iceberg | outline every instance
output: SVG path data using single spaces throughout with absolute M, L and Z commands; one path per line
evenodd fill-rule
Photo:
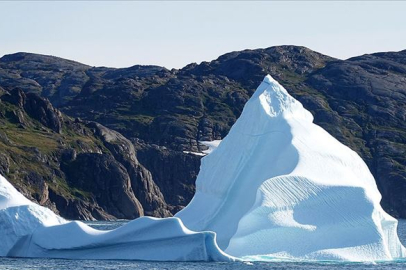
M 226 254 L 217 246 L 215 232 L 194 232 L 187 229 L 179 218 L 172 218 L 160 219 L 148 217 L 143 217 L 130 222 L 116 230 L 104 231 L 94 229 L 81 222 L 75 221 L 67 221 L 58 216 L 48 209 L 31 202 L 16 190 L 4 177 L 0 175 L 0 256 L 21 257 L 35 257 L 81 259 L 115 259 L 169 261 L 229 261 L 234 259 Z
M 298 259 L 303 260 L 339 260 L 360 261 L 389 260 L 405 256 L 405 250 L 397 237 L 397 220 L 386 214 L 380 205 L 381 196 L 372 175 L 363 160 L 353 151 L 339 142 L 323 129 L 313 123 L 313 116 L 276 81 L 268 74 L 246 105 L 241 115 L 228 134 L 215 150 L 202 159 L 202 164 L 196 183 L 196 193 L 189 205 L 176 215 L 181 219 L 188 228 L 197 231 L 212 231 L 216 233 L 219 247 L 230 255 L 248 260 Z
M 31 202 L 16 190 L 4 177 L 0 177 L 0 256 L 65 258 L 74 259 L 115 259 L 169 261 L 300 260 L 333 260 L 366 261 L 389 260 L 405 257 L 406 252 L 397 235 L 397 220 L 386 214 L 380 205 L 381 196 L 369 169 L 360 157 L 314 123 L 312 115 L 276 81 L 268 74 L 245 106 L 241 115 L 223 141 L 201 142 L 210 148 L 206 151 L 196 183 L 196 193 L 189 205 L 172 218 L 159 219 L 148 217 L 138 218 L 119 228 L 109 231 L 96 230 L 79 221 L 67 221 L 45 208 Z
M 39 229 L 32 234 L 21 237 L 17 243 L 11 248 L 7 255 L 13 257 L 37 257 L 79 259 L 105 259 L 128 260 L 169 261 L 232 261 L 233 259 L 218 248 L 215 233 L 211 232 L 193 232 L 187 229 L 178 218 L 168 218 L 162 219 L 147 217 L 141 217 L 126 224 L 114 230 L 104 231 L 94 229 L 81 222 L 73 221 L 62 225 Z
M 48 209 L 44 207 L 37 205 L 26 198 L 13 187 L 4 177 L 0 175 L 0 252 L 0 256 L 7 256 L 8 252 L 20 238 L 32 234 L 36 229 L 67 223 L 64 219 L 58 216 Z

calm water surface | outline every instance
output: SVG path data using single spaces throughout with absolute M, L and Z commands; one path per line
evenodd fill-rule
M 184 270 L 188 269 L 195 270 L 228 269 L 244 270 L 249 269 L 253 270 L 258 269 L 272 269 L 279 270 L 290 269 L 309 270 L 313 269 L 317 270 L 344 269 L 365 270 L 369 269 L 380 270 L 406 270 L 406 260 L 390 262 L 374 263 L 329 263 L 289 262 L 277 262 L 233 263 L 223 263 L 225 262 L 211 263 L 183 262 L 142 262 L 138 261 L 90 260 L 43 259 L 5 258 L 0 258 L 0 270 L 38 270 L 42 269 L 53 270 L 88 270 L 97 269 L 128 270 L 133 269 L 150 270 L 173 269 Z M 97 229 L 114 229 L 126 223 L 127 221 L 106 222 L 87 222 L 87 224 Z M 398 233 L 402 243 L 406 245 L 406 220 L 399 220 Z

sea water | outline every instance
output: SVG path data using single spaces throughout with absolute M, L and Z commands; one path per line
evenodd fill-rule
M 121 270 L 138 269 L 145 270 L 154 269 L 158 270 L 162 269 L 197 270 L 224 269 L 249 269 L 253 270 L 258 269 L 273 269 L 277 270 L 292 269 L 314 270 L 349 269 L 353 270 L 382 269 L 401 270 L 406 269 L 406 260 L 372 263 L 353 263 L 311 262 L 236 262 L 232 263 L 226 262 L 153 262 L 109 260 L 77 260 L 55 259 L 42 259 L 12 258 L 0 258 L 0 270 L 38 270 L 42 269 L 63 270 L 81 270 L 104 269 Z M 114 229 L 123 225 L 128 221 L 115 221 L 113 222 L 100 221 L 96 222 L 85 222 L 90 226 L 100 230 Z M 399 220 L 398 233 L 400 239 L 405 246 L 406 244 L 406 220 Z

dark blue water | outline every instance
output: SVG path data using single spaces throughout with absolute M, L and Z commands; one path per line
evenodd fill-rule
M 97 269 L 128 270 L 132 269 L 151 270 L 171 269 L 188 270 L 233 269 L 239 270 L 242 269 L 248 269 L 252 270 L 261 269 L 268 269 L 283 270 L 287 269 L 320 270 L 348 269 L 361 270 L 373 269 L 376 270 L 402 270 L 406 269 L 406 260 L 389 262 L 375 263 L 333 263 L 287 262 L 264 262 L 244 263 L 240 262 L 232 263 L 217 262 L 212 263 L 184 262 L 148 262 L 132 261 L 98 260 L 77 260 L 55 259 L 46 259 L 0 258 L 0 270 L 38 270 L 42 269 L 53 270 L 88 270 Z M 118 221 L 116 222 L 88 222 L 89 225 L 97 229 L 113 229 L 123 225 L 127 221 Z M 399 220 L 398 235 L 403 244 L 406 244 L 406 220 Z

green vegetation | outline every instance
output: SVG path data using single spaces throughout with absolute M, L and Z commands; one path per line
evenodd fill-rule
M 74 122 L 66 118 L 67 122 L 62 126 L 62 130 L 60 134 L 53 131 L 29 116 L 22 110 L 17 107 L 6 102 L 0 102 L 0 144 L 1 154 L 8 158 L 10 164 L 7 164 L 8 172 L 5 176 L 16 186 L 26 194 L 31 194 L 35 197 L 42 192 L 40 189 L 40 183 L 36 183 L 37 176 L 48 184 L 49 188 L 66 199 L 89 199 L 93 194 L 69 185 L 64 178 L 55 175 L 55 171 L 60 171 L 60 164 L 61 152 L 65 149 L 74 149 L 79 153 L 85 151 L 100 152 L 109 152 L 102 142 L 93 133 L 89 128 L 82 124 L 75 124 L 80 127 L 72 128 Z M 12 119 L 4 116 L 15 114 L 18 111 L 24 117 L 24 123 L 17 123 Z

